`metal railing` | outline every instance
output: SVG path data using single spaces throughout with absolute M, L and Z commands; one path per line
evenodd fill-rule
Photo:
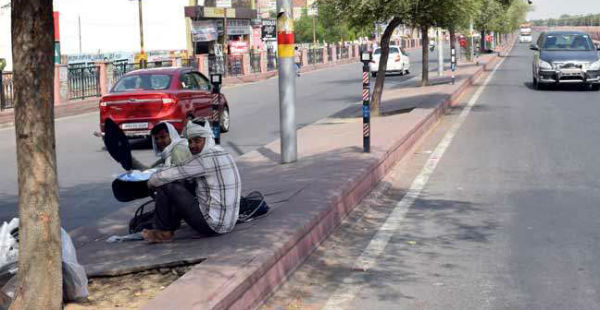
M 113 62 L 113 76 L 112 74 L 113 79 L 111 84 L 114 85 L 122 76 L 128 72 L 138 69 L 139 69 L 139 64 L 130 63 L 126 62 Z
M 226 66 L 227 70 L 225 74 L 225 76 L 238 76 L 243 74 L 243 64 L 242 55 L 228 55 L 227 57 Z
M 4 72 L 1 74 L 2 84 L 1 82 L 2 87 L 0 89 L 0 110 L 2 110 L 14 107 L 14 102 L 13 98 L 14 98 L 13 78 L 12 72 Z
M 190 59 L 181 59 L 181 66 L 184 67 L 188 67 L 193 68 L 197 70 L 198 68 L 198 63 L 197 59 L 193 58 L 188 58 Z
M 250 52 L 249 57 L 250 55 L 250 62 L 251 72 L 254 73 L 260 73 L 261 71 L 261 54 L 258 52 Z
M 308 50 L 308 63 L 313 65 L 316 64 L 323 63 L 323 49 L 321 48 L 315 48 Z
M 268 52 L 267 55 L 267 71 L 273 71 L 278 69 L 278 63 L 277 54 L 274 52 Z
M 349 48 L 344 46 L 343 46 L 339 48 L 339 59 L 349 59 Z
M 101 95 L 100 88 L 100 77 L 99 66 L 95 65 L 78 66 L 69 66 L 68 71 L 69 95 L 69 99 L 84 99 L 90 97 L 96 97 Z

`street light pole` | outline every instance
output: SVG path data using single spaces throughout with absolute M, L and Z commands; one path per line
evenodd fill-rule
M 281 159 L 282 163 L 291 163 L 297 161 L 297 140 L 295 114 L 295 104 L 296 90 L 295 86 L 296 80 L 296 70 L 294 60 L 295 53 L 294 44 L 294 22 L 292 16 L 292 0 L 277 0 L 277 10 L 278 14 L 277 21 L 277 28 L 279 67 L 279 91 L 280 125 Z
M 313 45 L 316 46 L 316 20 L 314 12 L 313 13 Z
M 78 19 L 78 30 L 79 48 L 79 53 L 81 56 L 82 52 L 82 47 L 81 30 L 81 19 L 79 14 Z
M 443 41 L 441 27 L 437 29 L 438 49 L 438 75 L 443 77 L 444 73 L 444 68 L 443 49 Z
M 144 42 L 143 25 L 142 0 L 138 0 L 139 6 L 139 21 L 140 37 L 141 55 L 145 54 L 144 47 Z M 140 62 L 141 67 L 144 68 L 146 67 L 146 61 L 144 57 L 142 56 Z

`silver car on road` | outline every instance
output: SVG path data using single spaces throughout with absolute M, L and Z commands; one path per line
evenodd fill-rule
M 600 90 L 600 59 L 597 47 L 587 33 L 575 31 L 555 31 L 542 33 L 538 39 L 537 44 L 532 44 L 530 49 L 536 52 L 533 59 L 533 84 L 536 89 L 540 89 L 547 85 L 555 85 L 565 83 L 577 83 L 585 85 L 593 90 Z

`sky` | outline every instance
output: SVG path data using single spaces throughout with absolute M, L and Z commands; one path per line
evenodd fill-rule
M 112 51 L 139 51 L 140 45 L 138 10 L 138 1 L 124 0 L 54 0 L 54 10 L 59 12 L 60 16 L 61 53 L 66 54 L 77 53 L 79 49 L 78 28 L 78 18 L 81 17 L 82 53 L 90 53 Z M 184 7 L 190 2 L 187 0 L 143 0 L 143 9 L 144 37 L 145 50 L 165 50 L 186 49 Z
M 126 0 L 54 0 L 54 9 L 60 12 L 60 20 L 61 50 L 63 54 L 75 54 L 79 52 L 78 25 L 78 18 L 81 17 L 81 32 L 82 36 L 81 45 L 83 53 L 112 52 L 118 51 L 129 52 L 139 51 L 140 46 L 138 16 L 138 1 Z M 181 50 L 186 48 L 184 8 L 190 0 L 143 0 L 144 33 L 146 50 Z M 581 14 L 600 13 L 600 0 L 532 0 L 534 9 L 529 15 L 530 19 L 557 17 L 563 14 Z M 7 57 L 10 52 L 10 9 L 0 9 L 0 57 Z M 0 7 L 6 4 L 11 0 L 0 0 Z
M 600 0 L 532 0 L 533 2 L 534 11 L 529 14 L 529 19 L 543 19 L 553 17 L 558 17 L 561 15 L 566 14 L 573 15 L 600 14 Z

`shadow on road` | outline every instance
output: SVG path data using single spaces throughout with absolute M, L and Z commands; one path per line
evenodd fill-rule
M 590 91 L 590 90 L 589 86 L 585 85 L 577 84 L 566 84 L 550 85 L 546 85 L 540 90 L 535 89 L 533 85 L 533 83 L 528 81 L 523 83 L 528 89 L 539 91 L 562 91 L 579 92 L 583 92 Z

